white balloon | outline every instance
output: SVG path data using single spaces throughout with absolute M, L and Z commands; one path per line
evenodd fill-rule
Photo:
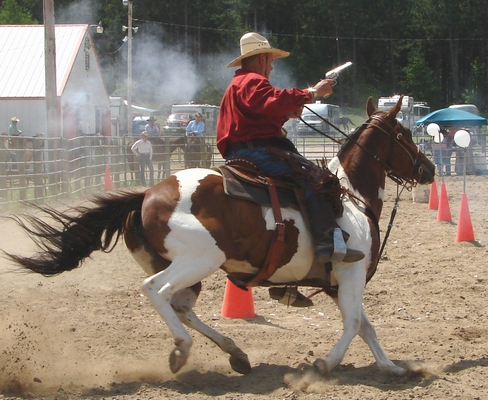
M 442 133 L 438 132 L 434 137 L 434 142 L 437 143 L 441 143 L 444 139 L 444 135 Z
M 430 123 L 427 127 L 427 132 L 429 135 L 434 137 L 435 136 L 439 133 L 440 129 L 439 125 L 435 123 Z
M 465 148 L 469 146 L 471 138 L 469 133 L 465 130 L 459 130 L 455 133 L 454 138 L 455 143 L 460 147 Z

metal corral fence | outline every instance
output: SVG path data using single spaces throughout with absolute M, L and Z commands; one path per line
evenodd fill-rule
M 139 164 L 130 151 L 130 145 L 134 140 L 128 137 L 83 136 L 72 139 L 52 138 L 10 138 L 8 147 L 0 145 L 0 210 L 12 209 L 22 201 L 42 202 L 70 197 L 81 197 L 104 190 L 106 171 L 110 172 L 111 181 L 114 189 L 139 186 Z M 153 159 L 156 183 L 173 173 L 188 167 L 184 145 L 178 146 L 173 144 L 182 141 L 181 137 L 165 138 L 166 143 L 173 143 L 172 146 L 155 145 Z M 340 145 L 318 135 L 308 136 L 297 135 L 289 138 L 294 142 L 301 154 L 311 160 L 331 159 L 339 150 Z M 456 148 L 451 159 L 453 174 L 463 174 L 463 157 L 467 157 L 467 174 L 487 174 L 486 147 L 474 144 L 466 151 Z M 223 160 L 215 147 L 215 137 L 205 137 L 210 154 L 204 154 L 202 146 L 202 157 L 209 159 L 208 166 L 212 167 L 222 164 Z M 429 136 L 416 136 L 415 139 L 427 154 L 432 156 Z

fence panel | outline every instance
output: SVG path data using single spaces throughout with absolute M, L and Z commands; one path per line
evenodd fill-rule
M 130 149 L 130 145 L 139 138 L 92 136 L 84 136 L 71 139 L 37 137 L 29 140 L 28 146 L 19 141 L 17 145 L 6 148 L 0 145 L 0 210 L 15 208 L 21 201 L 32 201 L 38 203 L 66 197 L 82 197 L 88 194 L 103 191 L 106 165 L 110 167 L 111 176 L 114 190 L 139 185 L 139 165 Z M 154 142 L 153 162 L 155 169 L 155 183 L 175 172 L 192 166 L 190 160 L 200 160 L 200 166 L 213 167 L 222 164 L 223 160 L 216 148 L 215 137 L 206 137 L 194 153 L 190 154 L 184 137 L 176 136 Z M 302 155 L 311 160 L 323 160 L 330 161 L 340 149 L 340 145 L 327 138 L 317 136 L 294 135 L 289 137 Z M 463 157 L 467 157 L 467 173 L 486 174 L 487 168 L 486 147 L 484 141 L 478 140 L 465 152 L 461 149 L 456 149 L 451 160 L 453 173 L 462 174 Z M 415 136 L 414 139 L 428 156 L 432 156 L 430 136 Z

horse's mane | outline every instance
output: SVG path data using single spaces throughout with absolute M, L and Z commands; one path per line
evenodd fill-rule
M 343 151 L 347 151 L 350 147 L 354 145 L 364 129 L 365 129 L 369 120 L 368 118 L 368 120 L 356 129 L 348 136 L 346 141 L 344 142 L 336 156 L 339 156 Z

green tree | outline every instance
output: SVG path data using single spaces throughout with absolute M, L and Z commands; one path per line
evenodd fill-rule
M 433 108 L 438 108 L 442 107 L 438 100 L 440 96 L 440 87 L 434 73 L 427 64 L 421 54 L 417 50 L 413 50 L 410 55 L 408 64 L 403 68 L 402 73 L 403 80 L 399 82 L 400 91 L 405 94 L 414 97 L 414 100 L 426 102 Z
M 31 12 L 25 7 L 20 4 L 15 0 L 5 0 L 1 3 L 0 10 L 0 25 L 21 25 L 36 24 L 38 23 L 32 16 Z

